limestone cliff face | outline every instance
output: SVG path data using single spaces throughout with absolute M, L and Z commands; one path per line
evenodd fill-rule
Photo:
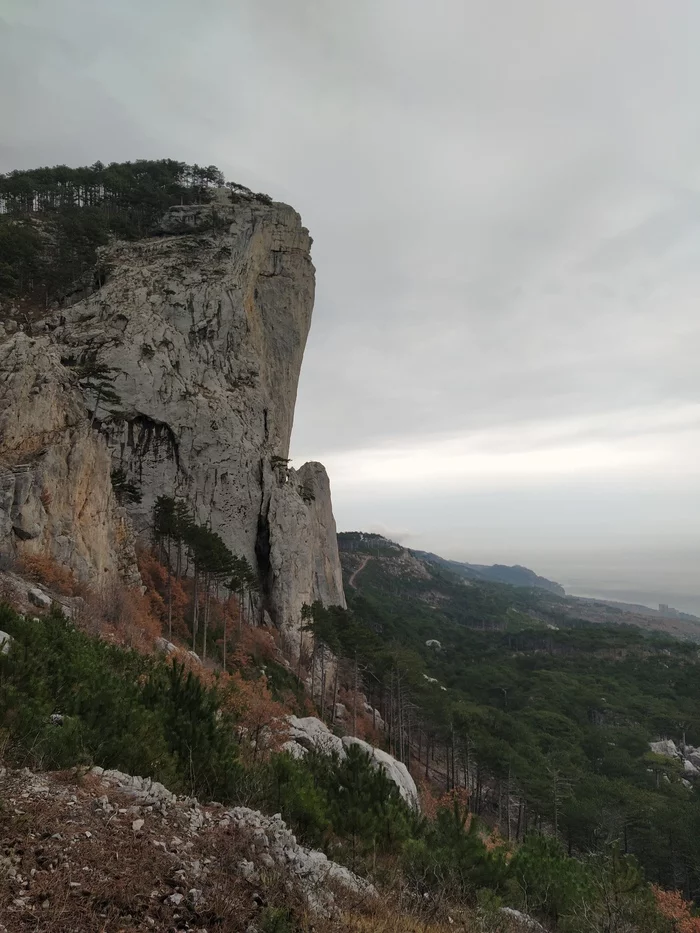
M 80 392 L 74 385 L 67 370 L 61 365 L 58 349 L 45 337 L 33 339 L 20 332 L 0 344 L 0 555 L 13 558 L 28 554 L 48 554 L 72 569 L 80 580 L 102 584 L 118 575 L 132 583 L 135 577 L 135 560 L 129 523 L 114 498 L 110 476 L 110 456 L 105 440 L 89 428 L 89 417 Z
M 267 518 L 270 543 L 270 593 L 279 624 L 289 634 L 294 651 L 298 650 L 301 639 L 298 623 L 301 606 L 319 600 L 326 605 L 345 605 L 341 566 L 338 551 L 335 520 L 332 511 L 329 478 L 321 463 L 311 462 L 303 465 L 298 471 L 290 470 L 285 482 L 274 487 L 270 497 Z
M 302 603 L 319 599 L 328 604 L 345 605 L 328 481 L 322 466 L 308 463 L 297 472 L 286 469 L 298 379 L 313 306 L 315 278 L 309 253 L 311 240 L 298 215 L 289 206 L 221 193 L 212 205 L 173 208 L 162 222 L 160 235 L 131 243 L 119 242 L 104 250 L 100 259 L 99 288 L 49 321 L 50 336 L 59 358 L 91 356 L 113 369 L 119 404 L 106 405 L 89 396 L 84 403 L 96 411 L 100 434 L 110 450 L 112 467 L 121 467 L 141 486 L 143 501 L 129 510 L 137 529 L 146 531 L 154 501 L 162 493 L 187 499 L 200 522 L 209 522 L 233 550 L 258 565 L 266 590 L 264 605 L 276 623 L 290 630 L 297 626 Z M 103 442 L 94 439 L 95 457 Z

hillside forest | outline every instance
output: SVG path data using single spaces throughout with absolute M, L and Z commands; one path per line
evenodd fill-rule
M 157 778 L 179 792 L 280 812 L 301 838 L 380 884 L 403 885 L 445 905 L 469 905 L 485 931 L 503 904 L 526 912 L 554 930 L 579 930 L 584 911 L 591 930 L 696 929 L 669 925 L 673 910 L 693 925 L 692 903 L 698 892 L 696 792 L 674 760 L 651 753 L 648 742 L 662 735 L 699 741 L 697 647 L 635 630 L 572 623 L 568 616 L 558 619 L 540 593 L 499 584 L 466 582 L 388 542 L 372 542 L 371 552 L 340 536 L 350 609 L 305 608 L 308 649 L 292 666 L 275 632 L 261 627 L 251 597 L 255 582 L 231 554 L 220 575 L 206 562 L 222 561 L 221 551 L 186 519 L 178 530 L 169 500 L 162 499 L 154 513 L 153 546 L 140 555 L 146 594 L 125 596 L 119 607 L 89 601 L 79 626 L 57 611 L 31 619 L 6 606 L 1 610 L 0 627 L 14 639 L 8 654 L 0 656 L 0 709 L 6 762 L 49 770 L 97 764 Z M 313 752 L 298 760 L 284 751 L 284 718 L 289 714 L 320 716 L 335 732 L 363 735 L 407 764 L 421 790 L 421 812 L 410 809 L 389 779 L 357 748 L 342 761 Z M 35 559 L 22 572 L 66 591 L 75 586 L 65 571 Z M 174 655 L 153 654 L 147 646 L 162 631 L 181 646 Z

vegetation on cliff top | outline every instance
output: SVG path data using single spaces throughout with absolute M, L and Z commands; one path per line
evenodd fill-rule
M 42 308 L 63 297 L 76 287 L 86 288 L 98 284 L 104 271 L 96 267 L 98 247 L 105 245 L 111 237 L 130 240 L 150 235 L 158 221 L 172 205 L 208 202 L 214 188 L 226 185 L 232 191 L 270 201 L 265 195 L 255 195 L 243 186 L 226 182 L 222 173 L 216 166 L 192 165 L 169 159 L 102 164 L 72 168 L 65 165 L 13 171 L 0 176 L 0 299 L 28 299 Z

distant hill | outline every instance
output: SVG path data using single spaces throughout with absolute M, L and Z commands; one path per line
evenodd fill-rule
M 520 587 L 541 589 L 560 596 L 566 596 L 565 589 L 557 583 L 540 576 L 528 568 L 518 565 L 513 566 L 499 565 L 480 565 L 446 559 L 436 554 L 419 550 L 408 549 L 376 533 L 358 532 L 341 532 L 338 537 L 340 551 L 359 551 L 386 555 L 392 553 L 406 552 L 421 560 L 430 562 L 448 570 L 461 579 L 487 581 Z
M 562 596 L 566 595 L 564 588 L 557 583 L 541 576 L 529 569 L 520 565 L 510 566 L 498 564 L 492 565 L 480 565 L 446 559 L 430 552 L 414 551 L 414 555 L 439 564 L 449 569 L 454 573 L 467 579 L 476 579 L 509 584 L 516 586 L 542 589 Z
M 671 617 L 645 606 L 581 597 L 567 596 L 561 586 L 521 566 L 508 567 L 502 565 L 484 566 L 448 560 L 432 553 L 409 549 L 378 534 L 362 532 L 345 532 L 338 535 L 339 550 L 345 578 L 346 596 L 349 589 L 364 589 L 382 571 L 383 587 L 391 580 L 391 590 L 405 589 L 410 598 L 425 602 L 433 608 L 439 607 L 462 619 L 465 624 L 492 629 L 520 627 L 526 620 L 513 614 L 513 609 L 528 616 L 527 624 L 563 627 L 584 623 L 630 626 L 700 643 L 700 619 L 680 612 Z

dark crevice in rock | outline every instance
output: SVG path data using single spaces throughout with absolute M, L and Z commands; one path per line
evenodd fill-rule
M 275 611 L 271 601 L 272 580 L 270 528 L 269 523 L 269 498 L 264 498 L 258 515 L 255 550 L 261 587 L 263 608 L 269 612 L 274 624 L 277 624 Z
M 179 444 L 176 435 L 168 424 L 153 419 L 143 414 L 126 419 L 126 435 L 119 444 L 119 431 L 115 423 L 105 422 L 103 428 L 111 443 L 121 448 L 122 459 L 127 450 L 131 457 L 141 461 L 149 457 L 156 462 L 165 460 L 173 461 L 180 472 Z

